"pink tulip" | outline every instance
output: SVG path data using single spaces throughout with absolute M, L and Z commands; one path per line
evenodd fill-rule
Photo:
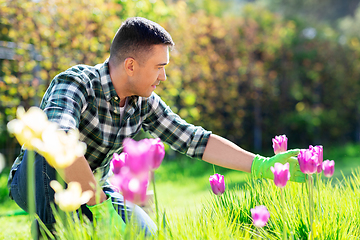
M 152 155 L 152 159 L 150 163 L 150 167 L 152 171 L 156 170 L 161 164 L 164 158 L 165 154 L 164 144 L 161 142 L 160 138 L 155 138 L 157 139 L 149 139 L 151 143 L 150 154 Z
M 114 174 L 118 174 L 120 173 L 120 169 L 125 165 L 128 155 L 127 153 L 123 152 L 120 154 L 114 153 L 113 156 L 112 161 L 111 159 L 110 166 L 111 170 Z
M 209 180 L 212 190 L 215 195 L 219 195 L 219 196 L 223 194 L 225 190 L 225 187 L 224 176 L 216 173 L 217 174 L 213 174 L 215 175 L 210 176 Z
M 276 186 L 282 188 L 286 186 L 287 182 L 290 178 L 289 165 L 289 163 L 284 164 L 284 165 L 280 163 L 275 163 L 274 167 L 271 167 L 271 171 L 273 172 L 274 176 L 274 182 Z
M 317 167 L 317 173 L 321 173 L 322 171 L 322 164 L 319 164 Z
M 126 162 L 125 163 L 126 166 L 129 167 L 130 171 L 134 173 L 135 174 L 140 174 L 149 171 L 151 166 L 152 156 L 151 158 L 149 154 L 151 147 L 151 142 L 147 140 L 149 139 L 145 139 L 138 141 L 136 141 L 130 138 L 126 138 L 123 143 L 124 147 L 124 152 L 128 154 L 128 157 Z
M 124 198 L 124 199 L 137 204 L 142 204 L 146 202 L 146 195 L 148 184 L 149 175 L 148 174 L 144 175 L 140 175 L 141 177 L 138 175 L 134 175 L 130 170 L 129 168 L 125 166 L 125 167 L 121 168 L 120 174 L 114 175 L 110 180 L 113 186 L 114 186 L 119 190 L 121 191 Z
M 323 146 L 319 145 L 318 145 L 314 147 L 310 145 L 309 148 L 312 151 L 316 152 L 318 154 L 318 158 L 317 173 L 323 172 L 322 171 L 323 155 Z
M 309 149 L 301 149 L 299 154 L 298 155 L 298 160 L 300 168 L 301 171 L 305 174 L 312 174 L 316 172 L 317 172 L 318 160 L 318 155 L 316 152 Z
M 259 227 L 264 227 L 267 223 L 269 219 L 270 215 L 270 214 L 265 206 L 259 205 L 261 206 L 256 206 L 255 208 L 251 209 L 251 213 L 253 221 L 254 226 Z
M 141 180 L 136 178 L 130 177 L 124 177 L 122 180 L 120 189 L 125 200 L 127 200 L 133 203 L 140 204 L 141 204 L 145 203 L 147 199 L 145 198 L 147 197 L 146 192 L 147 194 L 148 181 L 147 179 Z
M 274 152 L 276 154 L 287 151 L 287 143 L 288 139 L 287 139 L 286 135 L 281 135 L 279 136 L 274 136 L 276 137 L 272 139 Z
M 325 160 L 322 164 L 322 168 L 325 176 L 329 178 L 333 176 L 334 172 L 334 167 L 335 163 L 334 160 Z
M 114 174 L 111 178 L 110 181 L 114 187 L 121 191 L 126 200 L 136 203 L 144 203 L 146 200 L 146 195 L 149 179 L 149 171 L 152 171 L 159 167 L 165 155 L 164 146 L 160 139 L 145 139 L 138 141 L 128 138 L 126 138 L 123 143 L 124 147 L 123 152 L 119 155 L 114 153 L 110 166 Z

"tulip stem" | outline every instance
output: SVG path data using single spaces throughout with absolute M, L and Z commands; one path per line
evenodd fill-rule
M 125 220 L 125 224 L 128 224 L 128 214 L 127 210 L 126 201 L 124 197 L 124 208 Z
M 281 198 L 283 209 L 283 239 L 286 240 L 287 238 L 287 220 L 286 213 L 285 196 L 284 191 L 281 187 L 280 192 L 281 190 Z
M 65 184 L 66 186 L 65 182 L 61 176 L 64 176 L 64 170 L 59 168 L 57 168 L 56 171 L 56 178 L 57 180 L 61 185 L 64 190 L 66 188 Z M 59 216 L 61 220 L 61 222 L 62 220 L 65 228 L 67 226 L 66 219 L 66 215 L 65 215 L 66 213 L 59 208 L 57 209 L 58 211 Z
M 27 168 L 28 188 L 28 210 L 31 222 L 34 220 L 35 210 L 35 194 L 34 196 L 35 190 L 35 180 L 34 167 L 34 163 L 35 155 L 33 150 L 28 150 L 27 153 Z M 34 239 L 37 239 L 38 235 L 37 225 L 36 224 L 32 224 L 31 229 L 32 235 Z
M 322 214 L 321 205 L 321 196 L 320 192 L 321 186 L 320 188 L 321 182 L 321 177 L 320 173 L 318 173 L 316 174 L 317 182 L 317 190 L 318 196 L 317 195 L 318 208 L 318 212 L 319 210 L 321 215 Z
M 152 171 L 152 177 L 153 189 L 154 193 L 155 209 L 156 213 L 157 229 L 158 227 L 157 233 L 159 237 L 160 222 L 159 224 L 159 215 L 158 204 L 156 190 L 155 177 L 155 173 L 156 172 Z
M 313 183 L 313 179 L 312 175 L 309 174 L 309 206 L 309 210 L 310 226 L 310 240 L 313 240 L 313 208 L 313 187 L 314 189 Z

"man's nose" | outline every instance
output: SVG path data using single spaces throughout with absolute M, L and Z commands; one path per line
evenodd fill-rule
M 158 77 L 158 80 L 163 81 L 165 81 L 167 79 L 166 75 L 165 68 L 162 68 L 162 69 Z

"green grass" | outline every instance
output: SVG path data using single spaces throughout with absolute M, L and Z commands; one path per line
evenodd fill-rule
M 282 230 L 282 214 L 283 208 L 279 206 L 278 190 L 271 181 L 250 181 L 249 174 L 217 167 L 215 168 L 216 172 L 225 176 L 226 192 L 220 199 L 212 194 L 208 178 L 214 173 L 213 166 L 202 161 L 182 157 L 175 160 L 164 162 L 156 172 L 156 179 L 160 212 L 166 214 L 166 229 L 161 231 L 160 239 L 234 239 L 249 238 L 253 234 L 265 234 L 266 238 L 276 239 Z M 324 159 L 334 159 L 336 163 L 335 168 L 335 174 L 332 182 L 325 181 L 320 192 L 322 207 L 317 207 L 317 220 L 322 221 L 317 228 L 323 234 L 330 229 L 334 230 L 322 239 L 338 239 L 342 236 L 346 239 L 355 239 L 350 235 L 354 233 L 358 234 L 358 227 L 353 225 L 354 221 L 360 222 L 358 201 L 359 197 L 357 174 L 350 178 L 343 179 L 342 174 L 349 176 L 354 167 L 359 166 L 360 161 L 359 145 L 351 144 L 345 146 L 328 150 L 324 149 Z M 295 239 L 304 239 L 308 232 L 307 207 L 308 203 L 306 187 L 295 183 L 290 183 L 286 188 L 286 200 L 288 204 L 289 225 L 288 229 L 294 232 Z M 0 216 L 0 239 L 30 239 L 30 222 L 27 215 L 23 216 Z M 250 209 L 258 204 L 266 204 L 271 213 L 270 223 L 262 230 L 256 230 L 251 224 Z M 6 189 L 7 172 L 0 175 L 0 215 L 19 210 L 16 203 L 3 196 L 7 194 Z
M 8 192 L 6 184 L 7 184 L 8 173 L 9 172 L 5 170 L 0 176 L 0 197 L 1 201 L 0 208 L 0 239 L 30 239 L 30 224 L 29 219 L 27 215 L 5 216 L 9 214 L 14 215 L 17 213 L 23 213 L 23 211 L 17 206 L 15 202 L 11 200 L 8 196 Z
M 287 222 L 288 236 L 293 235 L 294 239 L 308 239 L 310 230 L 309 215 L 309 197 L 307 184 L 292 183 L 288 183 L 284 189 L 285 195 L 285 206 L 281 203 L 280 190 L 269 180 L 259 180 L 254 181 L 249 181 L 247 186 L 231 191 L 226 192 L 220 199 L 215 199 L 212 204 L 214 212 L 232 223 L 243 224 L 249 228 L 255 233 L 257 229 L 251 225 L 250 209 L 260 205 L 265 205 L 268 209 L 271 215 L 268 223 L 263 229 L 259 230 L 260 234 L 267 239 L 280 239 L 284 228 L 284 214 L 286 214 Z M 360 173 L 358 168 L 354 175 L 345 179 L 341 184 L 339 183 L 334 184 L 332 180 L 324 179 L 316 186 L 314 193 L 315 206 L 314 213 L 314 222 L 316 239 L 358 239 L 360 236 L 360 228 L 359 224 L 360 219 L 358 199 L 360 192 Z
M 160 206 L 170 213 L 183 213 L 186 211 L 193 211 L 201 207 L 202 201 L 203 199 L 212 194 L 209 182 L 209 177 L 214 174 L 213 165 L 207 163 L 199 160 L 185 158 L 181 158 L 176 161 L 168 162 L 164 163 L 156 172 L 155 175 L 157 182 L 158 197 Z M 227 188 L 231 189 L 235 186 L 244 184 L 246 180 L 250 175 L 247 173 L 225 169 L 217 166 L 215 168 L 216 172 L 220 173 L 225 176 Z

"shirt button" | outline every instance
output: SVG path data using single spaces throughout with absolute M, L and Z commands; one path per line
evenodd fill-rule
M 119 98 L 116 96 L 114 98 L 117 102 Z

